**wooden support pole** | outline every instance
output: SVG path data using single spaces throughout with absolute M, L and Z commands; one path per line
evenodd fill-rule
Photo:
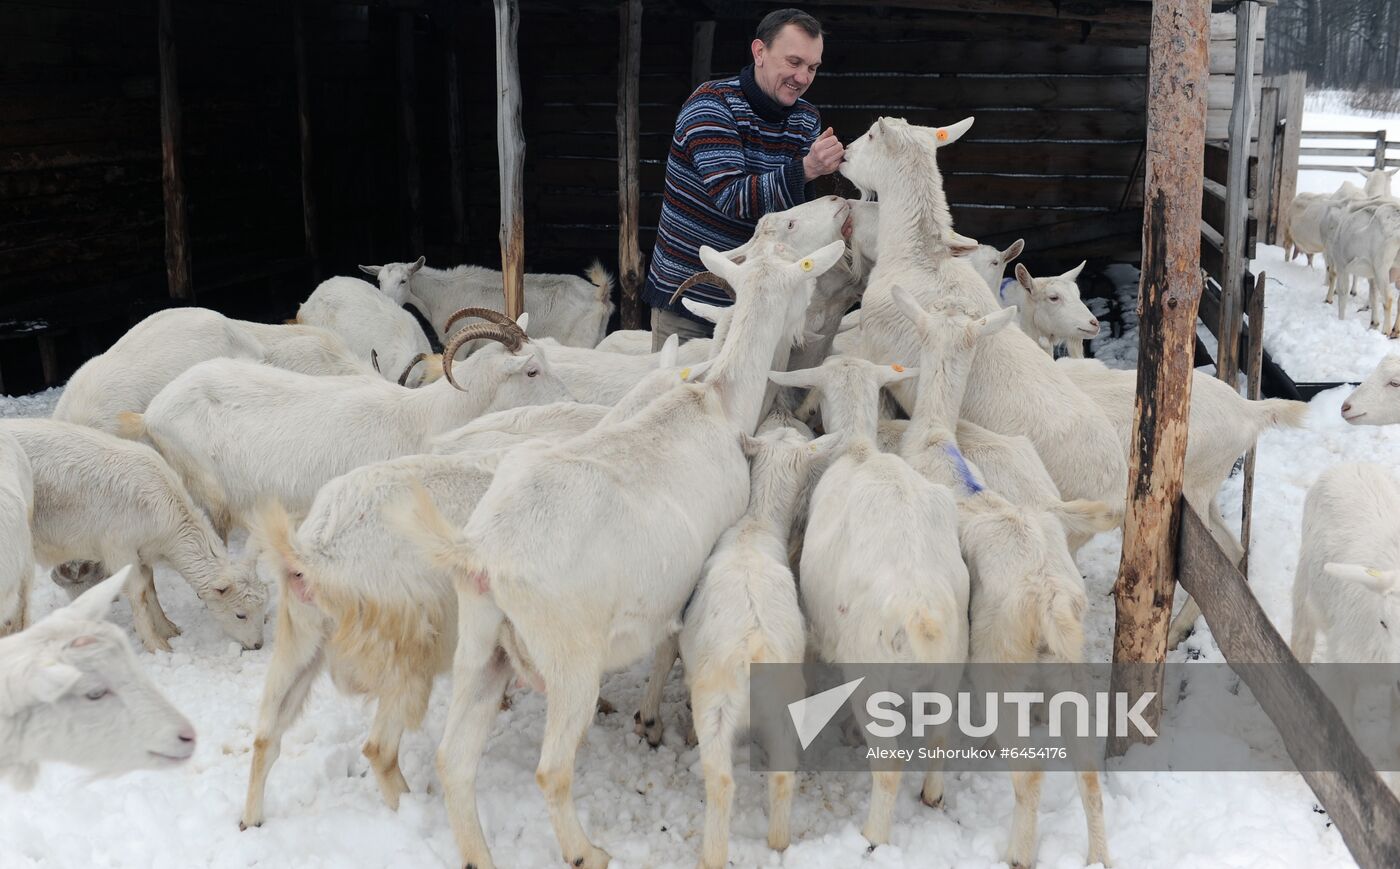
M 469 221 L 467 209 L 467 151 L 466 128 L 462 107 L 460 57 L 461 19 L 452 3 L 444 3 L 446 21 L 446 112 L 448 124 L 450 202 L 453 221 L 452 226 L 451 249 L 454 260 L 459 263 L 466 260 L 469 237 Z
M 1279 123 L 1280 99 L 1279 89 L 1271 83 L 1261 88 L 1259 117 L 1258 162 L 1257 186 L 1254 207 L 1259 239 L 1271 244 L 1276 243 L 1279 211 L 1279 153 L 1282 143 L 1282 129 Z
M 1381 129 L 1376 131 L 1376 147 L 1373 169 L 1384 169 L 1386 160 L 1386 142 L 1387 130 Z
M 1300 153 L 1301 133 L 1303 125 L 1304 99 L 1306 84 L 1306 74 L 1296 71 L 1283 75 L 1280 96 L 1280 120 L 1284 127 L 1283 143 L 1278 156 L 1280 181 L 1279 188 L 1280 225 L 1288 218 L 1295 197 Z
M 646 307 L 639 296 L 644 278 L 639 239 L 639 87 L 642 4 L 641 0 L 623 0 L 619 7 L 619 53 L 617 110 L 619 239 L 618 243 L 619 283 L 621 294 L 621 328 L 626 329 L 647 329 Z
M 188 241 L 188 219 L 182 170 L 182 130 L 178 83 L 178 68 L 175 39 L 172 0 L 158 0 L 158 40 L 160 79 L 160 113 L 162 144 L 162 182 L 165 218 L 165 249 L 169 296 L 176 299 L 192 300 L 191 265 Z
M 712 65 L 714 37 L 717 22 L 712 20 L 696 21 L 693 32 L 691 70 L 691 86 L 695 87 L 709 80 L 712 75 Z
M 1278 730 L 1288 754 L 1316 796 L 1359 866 L 1374 869 L 1400 866 L 1400 803 L 1374 770 L 1328 696 L 1300 666 L 1256 600 L 1242 576 L 1213 539 L 1200 517 L 1188 507 L 1182 521 L 1178 556 L 1183 587 L 1198 601 L 1220 649 Z
M 521 90 L 519 72 L 517 37 L 519 24 L 519 0 L 493 0 L 495 15 L 497 96 L 497 146 L 499 173 L 500 215 L 499 239 L 502 263 L 505 311 L 514 320 L 524 309 L 523 279 L 524 275 L 523 182 L 525 146 L 521 123 Z
M 1149 77 L 1146 178 L 1142 273 L 1139 305 L 1140 349 L 1122 560 L 1115 588 L 1116 620 L 1113 661 L 1124 663 L 1163 663 L 1175 580 L 1174 543 L 1179 525 L 1196 318 L 1202 285 L 1200 273 L 1200 220 L 1204 166 L 1210 0 L 1161 0 L 1153 5 Z M 1137 683 L 1113 688 L 1133 695 L 1161 689 L 1162 672 L 1159 667 L 1153 680 L 1142 667 L 1122 668 L 1143 675 Z M 1148 707 L 1145 718 L 1155 727 L 1160 718 L 1160 701 Z M 1109 743 L 1110 754 L 1121 754 L 1128 746 L 1120 741 Z
M 416 72 L 414 48 L 414 11 L 401 8 L 398 12 L 397 45 L 400 133 L 399 163 L 401 186 L 401 206 L 406 236 L 404 240 L 407 247 L 406 259 L 411 260 L 423 254 L 423 231 L 421 201 L 421 178 L 419 166 L 418 132 L 416 118 Z
M 1238 341 L 1243 319 L 1242 281 L 1247 265 L 1246 243 L 1249 193 L 1248 172 L 1251 147 L 1250 126 L 1255 113 L 1252 85 L 1256 42 L 1254 35 L 1254 17 L 1257 10 L 1255 0 L 1245 0 L 1236 7 L 1235 77 L 1232 108 L 1229 126 L 1228 172 L 1226 190 L 1226 214 L 1223 238 L 1222 299 L 1217 376 L 1235 388 L 1238 372 Z
M 304 243 L 305 254 L 312 260 L 313 278 L 320 280 L 319 248 L 317 234 L 317 212 L 314 193 L 310 100 L 304 19 L 304 0 L 294 0 L 292 6 L 299 123 Z
M 1264 307 L 1266 274 L 1261 271 L 1256 280 L 1248 301 L 1248 340 L 1247 399 L 1258 401 L 1261 397 L 1264 344 Z M 1247 579 L 1249 575 L 1250 547 L 1252 523 L 1252 510 L 1255 470 L 1256 448 L 1252 446 L 1245 457 L 1241 539 L 1243 555 L 1240 571 Z

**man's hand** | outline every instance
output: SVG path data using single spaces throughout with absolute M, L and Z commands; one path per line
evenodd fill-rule
M 820 134 L 803 160 L 805 181 L 810 181 L 836 171 L 844 158 L 844 147 L 836 137 L 832 126 Z

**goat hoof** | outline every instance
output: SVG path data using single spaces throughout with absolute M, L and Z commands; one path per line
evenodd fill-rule
M 605 851 L 596 847 L 591 847 L 588 853 L 569 860 L 569 864 L 577 869 L 605 869 L 610 863 L 610 855 Z
M 941 809 L 943 805 L 943 794 L 931 799 L 928 795 L 921 792 L 921 802 L 928 807 L 934 809 Z
M 245 832 L 249 829 L 249 825 L 255 828 L 259 828 L 263 825 L 261 820 L 250 825 L 241 820 L 238 825 L 240 832 Z
M 604 698 L 599 697 L 597 703 L 597 710 L 599 714 L 605 715 L 609 715 L 613 714 L 617 711 L 614 705 Z

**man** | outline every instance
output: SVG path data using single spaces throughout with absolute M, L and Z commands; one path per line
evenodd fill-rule
M 823 41 L 820 23 L 805 12 L 790 8 L 771 12 L 760 21 L 751 48 L 753 62 L 733 78 L 701 84 L 681 108 L 668 157 L 662 211 L 643 296 L 652 309 L 653 346 L 657 349 L 669 334 L 679 334 L 683 340 L 710 334 L 710 325 L 691 316 L 682 306 L 668 307 L 668 299 L 685 279 L 705 269 L 697 254 L 702 244 L 722 251 L 738 247 L 751 237 L 759 217 L 807 201 L 807 183 L 835 171 L 843 160 L 843 147 L 831 128 L 821 131 L 817 109 L 801 97 L 811 85 L 822 59 Z M 699 283 L 687 291 L 686 298 L 718 305 L 730 305 L 729 297 L 720 288 Z

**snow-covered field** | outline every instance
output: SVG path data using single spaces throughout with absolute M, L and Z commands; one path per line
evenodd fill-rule
M 262 652 L 242 652 L 213 626 L 187 585 L 163 567 L 156 573 L 164 608 L 183 629 L 172 654 L 142 655 L 143 664 L 200 730 L 194 760 L 175 771 L 93 781 L 72 770 L 49 768 L 31 793 L 0 788 L 0 867 L 424 867 L 457 865 L 432 760 L 445 715 L 447 682 L 441 678 L 423 731 L 406 735 L 401 763 L 412 789 L 396 814 L 384 807 L 360 751 L 371 713 L 360 701 L 340 696 L 325 679 L 313 690 L 305 716 L 288 733 L 269 782 L 266 825 L 238 832 L 258 700 L 275 637 Z M 1117 773 L 1106 778 L 1105 807 L 1112 856 L 1120 867 L 1341 867 L 1355 865 L 1299 775 L 1280 773 Z M 997 867 L 1006 844 L 1013 794 L 1004 774 L 953 774 L 943 810 L 930 810 L 918 802 L 916 776 L 906 776 L 891 844 L 868 854 L 860 833 L 871 783 L 865 774 L 801 774 L 793 812 L 793 847 L 779 855 L 766 848 L 765 791 L 761 775 L 747 772 L 740 750 L 731 863 L 740 867 Z M 668 728 L 663 747 L 651 751 L 631 731 L 646 670 L 641 664 L 605 679 L 603 693 L 621 711 L 597 719 L 582 745 L 574 791 L 585 828 L 620 868 L 694 866 L 704 812 L 698 755 L 681 737 L 684 690 L 677 671 L 667 687 L 663 712 Z M 1337 412 L 1347 390 L 1340 388 L 1314 398 L 1307 429 L 1266 434 L 1260 441 L 1251 583 L 1262 605 L 1286 637 L 1303 497 L 1320 472 L 1342 461 L 1375 461 L 1400 465 L 1400 429 L 1348 427 Z M 533 775 L 546 709 L 542 695 L 523 693 L 497 719 L 479 780 L 484 825 L 498 865 L 529 868 L 559 865 L 557 846 Z M 1278 249 L 1262 247 L 1254 268 L 1269 271 L 1268 341 L 1271 352 L 1298 379 L 1360 378 L 1390 346 L 1365 328 L 1362 316 L 1341 324 L 1323 305 L 1322 270 L 1283 264 Z M 1047 776 L 1039 832 L 1039 865 L 1051 869 L 1083 866 L 1086 843 L 1083 815 L 1068 775 Z M 1082 563 L 1090 590 L 1089 659 L 1108 661 L 1113 615 L 1110 593 L 1119 555 L 1120 537 L 1106 534 L 1085 549 Z M 57 398 L 52 390 L 40 396 L 0 400 L 0 416 L 43 415 Z M 1213 639 L 1203 630 L 1171 659 L 1223 660 Z M 60 606 L 62 596 L 45 575 L 36 578 L 35 614 Z M 1132 365 L 1137 355 L 1131 339 L 1100 348 L 1115 365 Z M 1221 495 L 1226 516 L 1239 516 L 1242 483 L 1236 477 Z M 1339 119 L 1308 116 L 1308 127 L 1333 127 Z M 130 627 L 130 613 L 119 603 L 116 621 Z

